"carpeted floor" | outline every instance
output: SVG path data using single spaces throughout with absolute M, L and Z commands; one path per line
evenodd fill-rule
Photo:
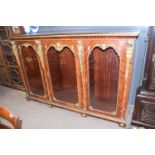
M 89 116 L 85 118 L 80 115 L 82 114 L 79 113 L 56 107 L 50 108 L 45 104 L 37 102 L 31 100 L 29 102 L 25 100 L 25 93 L 23 92 L 12 89 L 6 87 L 0 86 L 0 93 L 2 96 L 0 99 L 0 105 L 4 106 L 8 108 L 14 113 L 21 117 L 22 122 L 22 128 L 27 129 L 120 129 L 119 124 L 115 123 L 101 119 Z

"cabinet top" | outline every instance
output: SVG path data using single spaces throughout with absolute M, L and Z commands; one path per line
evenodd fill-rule
M 42 38 L 56 38 L 63 37 L 61 38 L 68 37 L 74 38 L 79 37 L 120 37 L 137 37 L 141 32 L 146 30 L 148 28 L 143 26 L 139 27 L 133 26 L 40 26 L 38 31 L 37 33 L 33 33 L 31 32 L 27 34 L 24 31 L 24 30 L 23 26 L 17 26 L 16 28 L 12 27 L 8 29 L 11 31 L 9 31 L 11 35 L 10 34 L 10 39 L 26 39 L 31 38 L 29 39 Z
M 79 37 L 138 37 L 139 33 L 137 32 L 126 32 L 128 33 L 121 32 L 123 33 L 119 32 L 121 33 L 75 33 L 71 34 L 73 33 L 69 34 L 39 34 L 41 33 L 33 34 L 28 34 L 20 35 L 16 35 L 16 37 L 12 38 L 16 40 L 17 39 L 27 39 L 31 38 L 29 39 L 38 38 L 58 38 L 63 37 L 61 38 L 68 37 L 74 38 Z

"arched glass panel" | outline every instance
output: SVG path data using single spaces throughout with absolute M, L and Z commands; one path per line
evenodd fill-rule
M 3 46 L 3 52 L 5 59 L 6 63 L 9 65 L 17 65 L 16 62 L 15 56 L 14 55 L 10 46 Z
M 94 109 L 102 111 L 113 112 L 117 111 L 116 110 L 117 97 L 118 89 L 119 69 L 119 58 L 114 49 L 110 48 L 107 49 L 103 51 L 103 50 L 98 47 L 96 47 L 91 53 L 89 57 L 89 79 L 90 99 L 90 106 Z
M 71 50 L 70 49 L 66 47 L 60 52 L 56 51 L 57 50 L 53 47 L 52 47 L 48 50 L 47 54 L 49 67 L 51 78 L 53 89 L 53 94 L 56 99 L 59 100 L 75 104 L 78 103 L 78 98 L 77 85 L 76 72 L 75 61 L 75 57 Z
M 21 53 L 23 62 L 24 63 L 24 67 L 28 81 L 30 88 L 30 89 L 32 93 L 38 95 L 43 96 L 45 92 L 44 93 L 43 81 L 42 83 L 41 73 L 38 60 L 36 52 L 31 46 L 27 47 L 22 47 Z

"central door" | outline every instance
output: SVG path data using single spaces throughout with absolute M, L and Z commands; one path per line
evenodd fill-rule
M 77 82 L 75 58 L 73 51 L 71 51 L 71 49 L 67 47 L 63 47 L 60 51 L 56 50 L 54 47 L 50 47 L 47 52 L 47 56 L 49 69 L 50 73 L 51 80 L 53 92 L 53 100 L 60 101 L 72 104 L 77 104 L 78 102 L 78 97 Z

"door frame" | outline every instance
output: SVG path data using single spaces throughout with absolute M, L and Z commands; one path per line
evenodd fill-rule
M 40 54 L 38 53 L 43 51 L 41 50 L 43 49 L 39 49 L 42 51 L 39 51 L 35 41 L 29 40 L 24 41 L 26 40 L 22 41 L 17 41 L 16 43 L 18 47 L 19 54 L 19 58 L 21 63 L 22 74 L 24 75 L 23 78 L 25 82 L 26 92 L 27 98 L 31 98 L 32 96 L 32 98 L 41 99 L 48 100 L 48 95 L 46 87 L 45 76 L 43 68 L 44 66 L 42 64 L 41 59 L 42 59 Z M 22 47 L 27 47 L 25 48 L 31 47 L 32 47 L 32 48 L 36 53 L 36 54 L 38 61 L 40 71 L 41 75 L 42 82 L 44 90 L 44 95 L 42 96 L 35 94 L 31 91 L 28 78 L 25 70 L 23 61 L 22 52 Z
M 133 50 L 134 42 L 135 39 L 134 38 L 130 39 L 122 38 L 116 39 L 118 38 L 111 38 L 106 37 L 108 38 L 91 39 L 87 39 L 83 40 L 83 45 L 85 50 L 83 56 L 84 64 L 83 77 L 84 75 L 83 88 L 83 92 L 85 92 L 84 97 L 84 108 L 86 112 L 94 113 L 105 116 L 109 117 L 115 117 L 124 120 L 126 112 L 127 106 L 128 97 L 129 93 L 130 82 L 132 67 Z M 119 71 L 118 90 L 117 95 L 116 112 L 112 113 L 104 111 L 94 109 L 90 107 L 90 101 L 89 82 L 89 59 L 88 59 L 90 54 L 93 50 L 93 49 L 97 47 L 98 47 L 102 49 L 102 50 L 106 50 L 108 47 L 112 47 L 115 51 L 119 57 L 120 62 L 119 65 Z
M 45 52 L 44 55 L 45 63 L 47 71 L 48 81 L 50 88 L 50 93 L 51 102 L 55 102 L 56 104 L 71 108 L 76 109 L 81 109 L 83 105 L 82 102 L 82 81 L 80 68 L 80 64 L 78 52 L 77 43 L 75 39 L 71 39 L 67 38 L 63 39 L 59 38 L 60 39 L 51 39 L 45 40 L 47 39 L 42 40 L 42 45 L 43 43 L 45 48 L 44 51 Z M 62 51 L 65 47 L 69 48 L 72 53 L 74 54 L 75 60 L 76 75 L 77 83 L 78 103 L 75 104 L 59 100 L 54 97 L 52 82 L 50 74 L 50 71 L 48 61 L 47 54 L 48 50 L 52 47 L 54 47 L 58 52 Z

